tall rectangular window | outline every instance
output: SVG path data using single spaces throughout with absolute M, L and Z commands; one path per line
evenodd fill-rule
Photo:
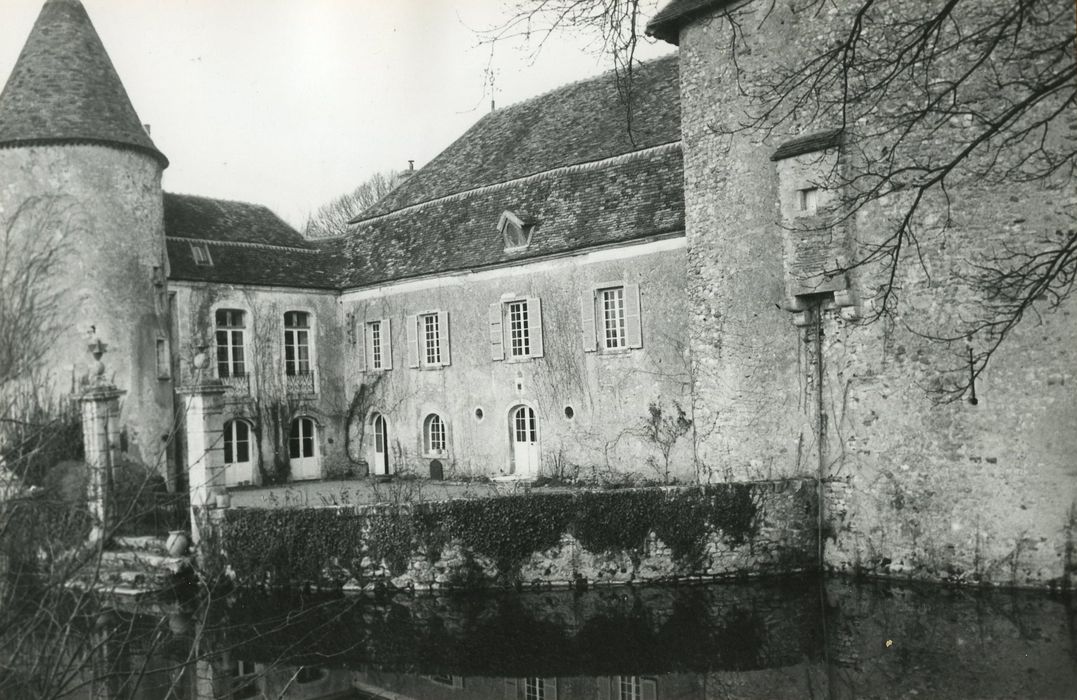
M 245 352 L 244 348 L 245 334 L 245 312 L 237 309 L 218 309 L 215 314 L 218 377 L 222 378 L 246 376 Z
M 620 349 L 626 347 L 626 334 L 624 292 L 623 286 L 600 290 L 600 298 L 603 326 L 603 349 Z
M 369 321 L 365 324 L 364 335 L 365 369 L 369 371 L 382 371 L 392 369 L 391 327 L 389 318 L 379 320 Z
M 489 322 L 491 357 L 494 361 L 507 360 L 524 360 L 543 357 L 544 353 L 542 315 L 540 299 L 534 297 L 509 300 L 503 299 L 490 305 L 489 312 Z
M 449 314 L 445 311 L 436 311 L 406 316 L 405 323 L 408 367 L 427 369 L 439 369 L 450 365 L 450 343 Z
M 582 339 L 584 352 L 594 352 L 615 354 L 643 347 L 640 285 L 628 282 L 622 284 L 614 282 L 598 284 L 581 299 L 582 321 Z
M 525 696 L 526 700 L 545 700 L 546 696 L 544 678 L 529 677 L 525 679 Z
M 517 301 L 508 304 L 510 339 L 510 352 L 512 357 L 525 357 L 530 355 L 530 348 L 528 308 L 526 301 Z
M 640 678 L 637 676 L 620 676 L 618 684 L 618 700 L 641 700 L 642 692 Z
M 423 364 L 429 366 L 441 365 L 441 350 L 439 318 L 437 314 L 424 314 L 419 317 L 422 336 L 421 340 Z
M 307 375 L 311 374 L 311 340 L 310 333 L 311 327 L 310 314 L 306 312 L 294 311 L 284 313 L 285 374 L 289 376 Z

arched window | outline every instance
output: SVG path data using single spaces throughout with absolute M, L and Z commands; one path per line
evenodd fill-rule
M 299 417 L 292 421 L 288 439 L 289 451 L 289 458 L 292 478 L 301 479 L 318 478 L 320 474 L 318 459 L 316 432 L 316 423 L 309 417 Z
M 447 444 L 445 423 L 438 414 L 432 413 L 424 420 L 423 439 L 424 453 L 428 455 L 441 455 L 445 454 Z
M 215 311 L 217 362 L 218 377 L 223 379 L 231 377 L 246 377 L 245 348 L 245 312 L 241 310 L 221 308 Z

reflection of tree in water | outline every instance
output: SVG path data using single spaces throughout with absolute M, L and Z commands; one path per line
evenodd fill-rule
M 469 697 L 486 697 L 486 685 L 466 679 L 558 679 L 559 699 L 589 696 L 618 677 L 642 677 L 660 689 L 683 688 L 686 697 L 704 698 L 733 688 L 744 697 L 773 697 L 765 692 L 824 693 L 823 683 L 839 696 L 893 695 L 892 689 L 958 690 L 972 673 L 998 678 L 997 668 L 1016 663 L 1043 671 L 1038 685 L 1001 687 L 1052 697 L 1076 681 L 1077 669 L 1067 645 L 1065 603 L 1039 594 L 951 593 L 932 587 L 825 585 L 811 579 L 741 584 L 508 593 L 488 595 L 357 597 L 284 595 L 249 590 L 206 602 L 143 601 L 112 609 L 107 600 L 71 593 L 53 613 L 69 622 L 64 639 L 24 638 L 19 648 L 4 646 L 0 697 L 52 697 L 71 696 L 167 698 L 315 697 L 350 689 L 354 681 L 423 698 L 424 684 L 451 689 L 461 682 Z M 990 693 L 982 679 L 966 687 Z M 891 649 L 882 645 L 884 637 L 896 641 Z

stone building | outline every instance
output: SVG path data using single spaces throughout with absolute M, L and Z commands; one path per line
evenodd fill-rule
M 945 235 L 920 238 L 925 266 L 912 261 L 894 282 L 903 299 L 893 319 L 865 322 L 888 283 L 885 265 L 862 265 L 828 279 L 826 259 L 857 260 L 881 241 L 902 211 L 902 192 L 872 202 L 831 226 L 817 226 L 812 216 L 847 194 L 825 187 L 836 164 L 850 172 L 838 181 L 854 184 L 856 171 L 871 171 L 870 144 L 857 142 L 857 131 L 872 132 L 871 116 L 842 131 L 837 112 L 783 123 L 771 132 L 724 133 L 714 125 L 741 118 L 753 108 L 749 95 L 774 76 L 775 66 L 801 66 L 839 38 L 841 16 L 861 3 L 836 3 L 817 13 L 764 2 L 674 0 L 658 13 L 648 31 L 679 46 L 687 251 L 687 285 L 695 422 L 716 427 L 705 435 L 697 429 L 696 458 L 700 471 L 724 479 L 753 479 L 812 473 L 826 481 L 826 564 L 833 569 L 945 579 L 1060 585 L 1072 578 L 1077 476 L 1077 402 L 1072 384 L 1077 364 L 1077 300 L 1070 298 L 1052 312 L 1023 319 L 976 380 L 977 399 L 937 403 L 929 391 L 954 364 L 954 347 L 916 333 L 915 328 L 947 327 L 988 300 L 960 274 L 977 261 L 976 254 L 1054 231 L 1060 220 L 1073 227 L 1074 186 L 1064 169 L 1042 178 L 992 185 L 967 164 L 948 180 L 949 202 L 936 195 L 916 215 L 922 231 L 948 223 Z M 971 115 L 946 121 L 946 128 L 916 135 L 918 147 L 932 150 L 966 142 Z M 1073 8 L 1057 3 L 1062 19 L 1042 28 L 1041 47 L 1063 40 L 1074 25 Z M 971 3 L 960 10 L 984 15 L 959 18 L 975 26 L 1013 3 Z M 1059 92 L 1066 127 L 1055 139 L 1073 139 L 1077 116 Z M 904 107 L 909 94 L 895 93 L 874 116 Z M 1028 72 L 1029 66 L 998 62 L 998 71 Z M 735 21 L 742 42 L 732 53 L 729 33 Z
M 76 384 L 90 333 L 109 343 L 114 382 L 127 392 L 121 417 L 129 453 L 183 483 L 191 454 L 183 447 L 184 387 L 210 377 L 224 383 L 224 406 L 216 438 L 228 485 L 409 471 L 427 477 L 641 476 L 659 479 L 745 480 L 811 474 L 823 483 L 827 563 L 834 569 L 1047 586 L 1072 576 L 1077 408 L 1072 389 L 1077 347 L 1073 300 L 1035 324 L 1019 326 L 979 379 L 980 401 L 935 405 L 924 390 L 945 358 L 938 346 L 896 324 L 862 322 L 884 281 L 871 266 L 830 275 L 829 259 L 850 260 L 889 212 L 885 200 L 864 208 L 840 227 L 800 226 L 839 198 L 818 183 L 847 155 L 847 135 L 820 117 L 769 133 L 721 134 L 715 125 L 749 108 L 741 88 L 774 67 L 804 60 L 834 19 L 759 2 L 673 0 L 648 29 L 679 47 L 679 54 L 645 64 L 636 73 L 630 121 L 610 75 L 583 81 L 488 115 L 361 217 L 344 238 L 308 241 L 263 206 L 162 192 L 160 180 L 168 162 L 143 128 L 79 0 L 48 0 L 0 98 L 0 206 L 8 222 L 24 203 L 55 203 L 67 242 L 62 290 L 70 316 L 48 365 L 61 385 Z M 946 250 L 929 251 L 942 279 L 967 249 L 1014 233 L 996 224 L 1019 221 L 1030 231 L 1072 194 L 1072 183 L 1050 180 L 1006 194 L 966 182 L 951 212 L 955 227 Z M 963 287 L 910 275 L 899 281 L 917 312 L 943 318 L 976 299 Z M 743 38 L 753 49 L 733 60 L 724 23 L 732 6 L 744 14 Z

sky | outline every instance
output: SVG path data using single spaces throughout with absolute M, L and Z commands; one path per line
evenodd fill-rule
M 358 185 L 375 172 L 407 168 L 409 158 L 420 168 L 491 109 L 491 95 L 499 108 L 609 69 L 609 59 L 597 53 L 593 38 L 576 33 L 553 36 L 537 51 L 537 40 L 514 39 L 491 47 L 482 43 L 482 31 L 500 25 L 509 15 L 510 3 L 488 0 L 82 0 L 143 122 L 151 125 L 153 140 L 171 162 L 163 177 L 166 191 L 262 203 L 299 228 L 318 206 Z M 6 81 L 44 0 L 0 0 L 0 77 Z M 637 52 L 645 60 L 675 50 L 666 43 L 648 43 Z M 488 67 L 493 67 L 493 95 L 489 87 Z M 644 4 L 652 15 L 658 0 Z

